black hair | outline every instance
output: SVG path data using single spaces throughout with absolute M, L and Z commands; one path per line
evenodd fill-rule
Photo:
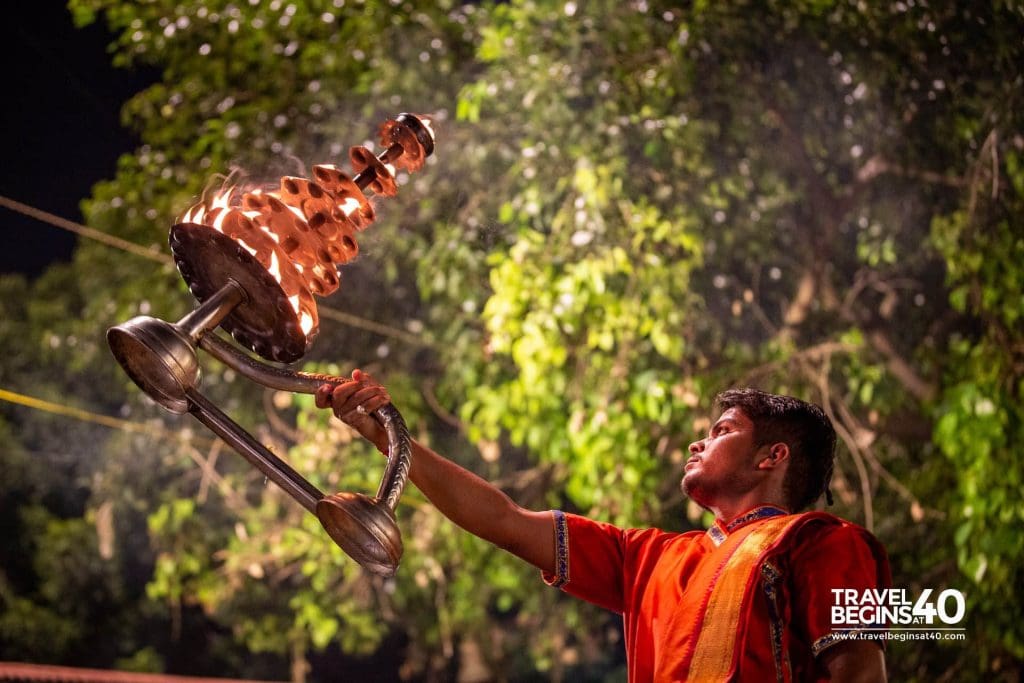
M 716 397 L 715 402 L 723 411 L 735 406 L 754 423 L 754 438 L 756 447 L 782 442 L 789 446 L 790 461 L 783 483 L 783 492 L 792 511 L 796 512 L 810 506 L 824 493 L 830 506 L 832 499 L 829 487 L 833 471 L 836 443 L 836 432 L 829 418 L 819 406 L 788 396 L 772 394 L 754 389 L 746 388 L 724 391 Z

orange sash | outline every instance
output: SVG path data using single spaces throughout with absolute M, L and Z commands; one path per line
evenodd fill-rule
M 807 515 L 796 514 L 770 518 L 764 521 L 748 525 L 731 533 L 718 549 L 725 556 L 718 570 L 705 579 L 707 585 L 704 590 L 706 605 L 697 627 L 696 644 L 690 661 L 687 681 L 725 681 L 734 673 L 737 659 L 737 642 L 741 633 L 740 622 L 748 602 L 749 589 L 760 578 L 760 567 L 765 556 L 785 538 L 787 532 Z

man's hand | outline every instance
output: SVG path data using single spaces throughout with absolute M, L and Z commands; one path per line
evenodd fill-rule
M 414 440 L 410 479 L 445 516 L 464 529 L 516 555 L 546 572 L 555 570 L 554 528 L 550 512 L 532 512 L 519 507 L 504 493 L 479 477 L 442 457 Z M 352 427 L 386 454 L 388 445 L 386 432 L 370 414 L 391 401 L 384 387 L 367 374 L 355 369 L 351 379 L 337 384 L 325 384 L 314 394 L 318 408 L 330 408 L 337 417 Z
M 323 384 L 314 395 L 317 408 L 328 408 L 341 420 L 358 431 L 361 435 L 372 443 L 383 453 L 387 453 L 388 447 L 387 435 L 384 429 L 371 414 L 392 401 L 385 388 L 368 374 L 358 369 L 353 371 L 352 378 L 339 384 Z

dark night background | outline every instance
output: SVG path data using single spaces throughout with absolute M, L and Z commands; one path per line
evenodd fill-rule
M 78 30 L 62 0 L 45 0 L 41 2 L 19 2 L 0 25 L 0 48 L 3 52 L 5 102 L 1 109 L 3 138 L 0 195 L 80 223 L 82 218 L 77 204 L 89 195 L 93 183 L 113 176 L 118 156 L 138 144 L 131 131 L 120 124 L 120 110 L 123 103 L 157 76 L 113 67 L 107 47 L 113 39 L 101 23 Z M 68 260 L 75 245 L 76 235 L 0 206 L 0 222 L 5 242 L 0 252 L 0 273 L 20 272 L 35 277 L 54 261 Z

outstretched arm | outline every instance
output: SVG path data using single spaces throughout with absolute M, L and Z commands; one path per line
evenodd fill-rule
M 413 441 L 410 478 L 439 511 L 463 529 L 506 550 L 544 571 L 554 573 L 555 567 L 554 532 L 550 513 L 529 511 L 517 505 L 503 492 L 481 478 L 439 455 L 420 443 Z M 382 452 L 387 453 L 387 437 L 382 427 L 370 414 L 391 401 L 386 389 L 366 373 L 356 369 L 351 380 L 335 385 L 324 385 L 316 394 L 316 405 L 321 408 L 330 408 L 337 417 L 354 428 Z

